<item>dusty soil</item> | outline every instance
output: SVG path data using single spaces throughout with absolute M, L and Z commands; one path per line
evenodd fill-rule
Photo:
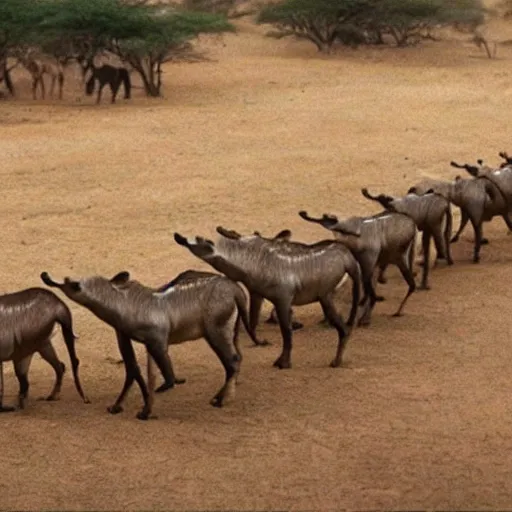
M 386 509 L 504 509 L 512 503 L 512 451 L 510 309 L 512 302 L 511 240 L 501 219 L 484 227 L 491 244 L 483 248 L 481 265 L 471 264 L 473 234 L 469 228 L 453 249 L 456 263 L 451 269 L 442 264 L 432 272 L 432 290 L 412 295 L 403 318 L 390 318 L 407 288 L 394 269 L 388 284 L 379 288 L 388 300 L 377 305 L 372 327 L 353 330 L 342 369 L 327 367 L 336 347 L 336 333 L 316 325 L 322 314 L 318 305 L 296 309 L 307 328 L 294 335 L 293 369 L 280 371 L 271 366 L 281 347 L 278 328 L 264 324 L 259 329 L 274 345 L 255 349 L 243 333 L 244 363 L 235 401 L 219 411 L 208 404 L 224 378 L 221 365 L 203 340 L 171 348 L 174 364 L 187 383 L 157 398 L 155 409 L 160 419 L 143 423 L 134 418 L 142 399 L 134 386 L 122 415 L 112 416 L 105 413 L 122 386 L 124 371 L 106 361 L 118 356 L 113 332 L 88 312 L 73 304 L 83 384 L 93 404 L 82 404 L 67 373 L 61 400 L 53 404 L 34 400 L 51 389 L 53 374 L 37 355 L 30 370 L 31 398 L 25 411 L 1 416 L 0 509 L 197 509 L 291 509 L 295 510 Z M 214 62 L 166 67 L 165 99 L 148 100 L 136 89 L 133 100 L 95 106 L 70 72 L 63 102 L 31 100 L 27 76 L 18 71 L 19 98 L 0 104 L 2 270 L 0 291 L 7 292 L 41 284 L 38 276 L 43 269 L 55 276 L 113 275 L 124 268 L 141 281 L 156 287 L 186 268 L 209 268 L 173 242 L 172 233 L 212 235 L 218 223 L 247 233 L 256 229 L 268 234 L 290 227 L 296 239 L 314 242 L 327 233 L 301 220 L 296 211 L 306 208 L 313 213 L 364 214 L 379 210 L 359 195 L 361 186 L 399 194 L 423 176 L 454 177 L 449 160 L 497 162 L 498 150 L 511 150 L 509 105 L 512 100 L 511 49 L 499 47 L 497 60 L 488 60 L 477 48 L 456 39 L 417 48 L 345 50 L 322 58 L 306 42 L 265 40 L 262 29 L 242 22 L 239 34 L 202 40 Z M 16 400 L 17 383 L 9 364 L 6 380 L 8 404 Z M 64 361 L 69 361 L 58 333 L 54 340 Z

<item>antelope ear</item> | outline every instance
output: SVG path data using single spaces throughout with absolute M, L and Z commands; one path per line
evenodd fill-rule
M 217 226 L 216 229 L 217 233 L 226 238 L 234 240 L 238 240 L 243 237 L 242 236 L 242 235 L 234 230 L 230 230 L 225 228 L 221 226 Z
M 284 229 L 275 235 L 274 239 L 277 240 L 282 240 L 289 241 L 292 235 L 292 232 L 288 229 Z
M 81 287 L 80 282 L 76 281 L 72 281 L 69 277 L 65 277 L 64 280 L 64 284 L 65 286 L 70 288 L 71 290 L 75 292 L 79 292 L 81 291 Z
M 115 285 L 123 285 L 127 283 L 130 279 L 130 275 L 128 271 L 124 271 L 120 272 L 110 279 L 110 282 Z

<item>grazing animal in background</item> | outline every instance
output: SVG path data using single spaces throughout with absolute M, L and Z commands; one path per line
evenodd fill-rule
M 82 77 L 84 78 L 88 70 L 91 69 L 91 76 L 87 81 L 85 87 L 86 94 L 90 96 L 94 93 L 95 86 L 97 80 L 99 83 L 96 104 L 100 104 L 103 87 L 109 83 L 111 91 L 111 103 L 115 103 L 116 97 L 120 86 L 123 84 L 125 93 L 124 98 L 129 100 L 131 96 L 131 81 L 129 71 L 124 67 L 116 67 L 109 64 L 104 64 L 99 67 L 94 66 L 92 59 L 87 59 L 85 67 L 82 63 Z
M 439 194 L 434 193 L 431 189 L 421 196 L 412 193 L 400 198 L 393 197 L 382 194 L 373 197 L 366 187 L 361 190 L 363 196 L 380 204 L 387 210 L 406 214 L 414 220 L 418 229 L 422 234 L 422 246 L 424 255 L 422 281 L 419 289 L 428 289 L 429 258 L 431 237 L 433 237 L 437 251 L 437 259 L 445 259 L 449 265 L 454 264 L 450 252 L 450 243 L 452 228 L 452 214 L 449 200 Z
M 63 96 L 64 74 L 64 69 L 61 63 L 49 57 L 41 55 L 36 56 L 35 52 L 28 52 L 18 57 L 21 63 L 30 74 L 32 79 L 32 89 L 33 99 L 37 98 L 37 89 L 39 84 L 41 92 L 42 99 L 45 99 L 45 90 L 44 75 L 49 75 L 51 80 L 50 97 L 53 97 L 55 84 L 58 83 L 58 96 L 61 100 Z
M 309 245 L 297 242 L 289 242 L 269 243 L 257 235 L 243 236 L 232 230 L 228 230 L 219 226 L 216 231 L 222 236 L 216 243 L 201 237 L 187 239 L 178 233 L 174 234 L 175 241 L 186 248 L 194 255 L 235 281 L 241 281 L 249 291 L 251 304 L 251 329 L 257 324 L 262 299 L 268 299 L 276 308 L 283 341 L 282 352 L 273 365 L 281 369 L 291 367 L 292 336 L 291 319 L 291 305 L 305 305 L 319 301 L 325 316 L 338 331 L 338 344 L 335 357 L 331 363 L 332 368 L 342 365 L 342 357 L 349 334 L 349 329 L 336 309 L 333 299 L 335 290 L 346 272 L 353 279 L 353 299 L 348 325 L 352 325 L 356 317 L 360 290 L 360 269 L 351 252 L 342 244 L 334 240 L 328 240 Z
M 122 271 L 110 279 L 100 276 L 95 276 L 73 281 L 67 276 L 62 284 L 57 283 L 45 271 L 40 276 L 47 285 L 61 289 L 67 297 L 86 308 L 115 330 L 119 348 L 125 364 L 126 376 L 123 388 L 115 403 L 107 409 L 112 415 L 122 412 L 122 404 L 134 380 L 139 384 L 145 405 L 136 417 L 145 421 L 152 414 L 153 388 L 147 389 L 135 356 L 132 340 L 143 343 L 150 357 L 148 361 L 148 380 L 151 379 L 152 359 L 157 365 L 164 378 L 164 382 L 155 392 L 162 392 L 186 381 L 176 378 L 168 352 L 168 345 L 194 340 L 204 337 L 223 365 L 226 373 L 225 383 L 211 401 L 212 406 L 221 407 L 227 399 L 234 396 L 236 378 L 239 372 L 242 357 L 238 344 L 240 318 L 250 335 L 245 293 L 239 285 L 221 275 L 203 272 L 187 271 L 166 285 L 156 290 L 131 279 L 128 272 Z
M 305 211 L 300 211 L 299 216 L 309 222 L 317 223 L 329 230 L 334 232 L 338 240 L 346 246 L 353 253 L 361 268 L 365 295 L 361 303 L 366 305 L 365 311 L 359 321 L 359 325 L 369 325 L 373 308 L 379 297 L 376 295 L 372 280 L 375 269 L 379 267 L 382 273 L 389 264 L 394 264 L 398 267 L 409 287 L 407 293 L 394 316 L 401 316 L 405 304 L 409 297 L 415 290 L 416 286 L 412 270 L 414 258 L 414 246 L 417 229 L 414 221 L 407 215 L 400 213 L 387 211 L 368 217 L 351 217 L 340 221 L 336 216 L 325 214 L 319 218 L 310 217 Z
M 90 403 L 83 391 L 79 377 L 79 360 L 76 355 L 75 348 L 75 336 L 73 332 L 72 317 L 68 306 L 51 291 L 41 288 L 29 288 L 17 292 L 6 294 L 0 296 L 0 412 L 6 412 L 15 411 L 14 407 L 3 406 L 4 381 L 3 372 L 3 362 L 13 361 L 15 373 L 19 383 L 18 406 L 23 409 L 29 388 L 28 373 L 33 355 L 36 351 L 52 366 L 56 375 L 56 380 L 53 388 L 46 400 L 51 401 L 59 399 L 65 368 L 64 363 L 60 361 L 51 342 L 52 333 L 56 324 L 60 325 L 71 362 L 75 386 L 84 403 Z

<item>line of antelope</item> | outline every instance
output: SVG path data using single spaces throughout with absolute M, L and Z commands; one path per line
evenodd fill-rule
M 407 284 L 407 292 L 393 316 L 401 316 L 407 301 L 417 288 L 413 269 L 416 237 L 420 232 L 423 257 L 420 289 L 429 289 L 429 254 L 432 239 L 436 250 L 436 261 L 443 259 L 451 266 L 450 243 L 456 242 L 469 220 L 474 230 L 473 263 L 479 263 L 481 246 L 489 241 L 483 238 L 482 225 L 496 216 L 502 216 L 508 229 L 512 230 L 510 211 L 512 204 L 512 159 L 503 151 L 500 156 L 504 161 L 495 169 L 478 160 L 476 165 L 451 163 L 452 167 L 467 170 L 469 177 L 456 176 L 453 181 L 425 180 L 410 187 L 405 196 L 373 195 L 366 187 L 361 190 L 362 196 L 383 206 L 383 212 L 369 216 L 340 218 L 328 212 L 316 217 L 302 210 L 297 213 L 306 222 L 318 224 L 332 234 L 310 245 L 292 239 L 292 233 L 286 229 L 269 238 L 256 231 L 248 235 L 217 225 L 217 240 L 211 240 L 202 236 L 187 237 L 175 231 L 174 241 L 218 272 L 186 270 L 159 288 L 145 286 L 123 271 L 110 278 L 99 275 L 77 279 L 65 276 L 61 283 L 45 271 L 39 276 L 44 284 L 61 292 L 114 329 L 125 372 L 125 381 L 117 399 L 107 410 L 113 415 L 123 411 L 123 402 L 134 381 L 139 385 L 144 404 L 136 417 L 144 421 L 152 416 L 154 393 L 160 393 L 186 382 L 185 378 L 176 376 L 169 353 L 169 345 L 204 338 L 218 357 L 225 371 L 225 383 L 210 401 L 213 406 L 220 407 L 233 398 L 242 361 L 239 339 L 240 323 L 244 326 L 254 346 L 261 347 L 269 345 L 267 340 L 259 338 L 256 332 L 264 299 L 274 306 L 268 322 L 278 322 L 282 339 L 281 353 L 272 365 L 280 369 L 291 368 L 292 332 L 305 326 L 293 318 L 293 307 L 319 302 L 326 320 L 337 332 L 337 347 L 330 366 L 340 368 L 351 331 L 356 326 L 370 325 L 374 305 L 385 298 L 376 294 L 376 282 L 386 283 L 385 270 L 391 263 L 397 266 Z M 39 286 L 0 296 L 0 413 L 17 409 L 3 404 L 3 362 L 12 361 L 19 384 L 18 407 L 23 410 L 29 389 L 28 372 L 33 353 L 37 352 L 55 369 L 56 381 L 47 400 L 58 400 L 66 365 L 58 358 L 51 341 L 54 326 L 59 324 L 69 353 L 76 389 L 84 402 L 89 403 L 80 381 L 71 313 L 67 305 L 52 291 Z M 335 302 L 336 292 L 349 278 L 352 283 L 351 306 L 346 322 Z M 147 356 L 147 384 L 137 361 L 132 341 L 144 344 Z M 461 225 L 452 238 L 452 205 L 461 209 Z M 164 379 L 159 386 L 155 385 L 157 368 Z

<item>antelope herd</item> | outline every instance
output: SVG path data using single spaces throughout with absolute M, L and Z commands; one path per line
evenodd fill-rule
M 40 98 L 45 99 L 46 95 L 45 76 L 50 77 L 50 98 L 54 97 L 55 84 L 58 84 L 58 99 L 62 101 L 66 67 L 74 60 L 79 66 L 85 88 L 84 92 L 88 96 L 92 95 L 97 83 L 98 87 L 96 103 L 100 103 L 104 86 L 108 84 L 111 90 L 111 103 L 115 103 L 116 97 L 121 85 L 124 85 L 124 99 L 130 99 L 132 87 L 130 73 L 127 68 L 104 63 L 100 66 L 95 65 L 94 58 L 87 53 L 81 53 L 71 54 L 65 57 L 55 57 L 41 52 L 32 48 L 22 51 L 18 51 L 14 57 L 15 63 L 8 67 L 5 60 L 0 69 L 0 82 L 5 82 L 7 88 L 11 95 L 14 95 L 14 88 L 9 73 L 20 64 L 30 75 L 32 96 L 35 101 L 40 90 Z M 89 77 L 86 81 L 86 76 L 89 72 Z
M 428 289 L 430 240 L 434 240 L 438 260 L 443 259 L 451 266 L 450 243 L 455 243 L 469 220 L 472 224 L 475 237 L 473 261 L 478 264 L 481 245 L 487 242 L 482 235 L 482 223 L 502 215 L 508 228 L 512 230 L 509 214 L 512 204 L 512 159 L 505 153 L 499 153 L 504 161 L 498 168 L 487 167 L 480 159 L 477 165 L 450 163 L 453 167 L 465 169 L 471 176 L 467 178 L 457 177 L 452 181 L 427 180 L 412 186 L 403 198 L 381 194 L 374 196 L 364 187 L 361 191 L 363 196 L 382 205 L 385 210 L 375 215 L 341 219 L 329 213 L 316 218 L 301 210 L 298 215 L 306 221 L 319 224 L 335 235 L 311 244 L 291 240 L 291 232 L 287 229 L 268 239 L 257 232 L 245 235 L 218 225 L 216 241 L 199 236 L 189 238 L 174 232 L 174 241 L 221 273 L 187 270 L 157 289 L 140 284 L 124 270 L 111 278 L 94 276 L 78 279 L 65 277 L 61 284 L 44 272 L 39 276 L 46 285 L 59 290 L 72 301 L 78 303 L 114 329 L 126 374 L 121 392 L 108 411 L 113 414 L 121 412 L 124 400 L 134 380 L 140 388 L 144 403 L 136 418 L 145 420 L 151 417 L 155 390 L 158 394 L 186 381 L 175 375 L 168 349 L 168 345 L 205 338 L 223 365 L 225 372 L 225 383 L 210 401 L 213 406 L 220 407 L 233 398 L 242 360 L 238 332 L 242 322 L 255 346 L 267 346 L 269 341 L 258 339 L 256 332 L 263 300 L 268 300 L 274 307 L 270 320 L 277 319 L 282 337 L 282 352 L 273 364 L 280 369 L 291 368 L 292 332 L 304 326 L 293 319 L 292 307 L 319 302 L 326 320 L 336 329 L 338 341 L 331 367 L 340 367 L 349 336 L 354 326 L 369 325 L 374 304 L 384 298 L 376 294 L 374 280 L 385 284 L 385 270 L 390 263 L 397 266 L 408 286 L 407 292 L 394 316 L 401 316 L 407 300 L 416 289 L 413 267 L 416 236 L 422 231 L 423 272 L 420 288 Z M 85 403 L 89 402 L 80 383 L 71 314 L 67 305 L 47 288 L 36 287 L 0 296 L 0 412 L 14 411 L 15 407 L 3 405 L 3 361 L 12 361 L 19 384 L 18 406 L 22 410 L 29 388 L 27 374 L 33 354 L 37 352 L 55 369 L 56 381 L 48 400 L 58 400 L 65 368 L 58 358 L 50 340 L 55 325 L 59 323 L 70 356 L 76 389 Z M 336 290 L 348 279 L 352 280 L 352 301 L 346 323 L 335 302 Z M 147 355 L 147 385 L 137 362 L 132 341 L 144 344 Z M 452 239 L 452 204 L 461 209 L 461 225 Z M 155 364 L 165 380 L 155 389 Z

